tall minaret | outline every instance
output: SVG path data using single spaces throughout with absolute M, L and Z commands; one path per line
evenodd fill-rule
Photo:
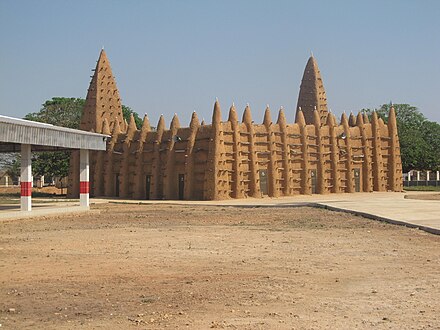
M 124 127 L 121 102 L 119 94 L 109 61 L 103 48 L 102 49 L 90 83 L 82 116 L 81 121 L 80 129 L 93 132 L 101 133 L 103 125 L 104 119 L 107 119 L 111 132 L 117 120 L 119 123 L 120 127 Z
M 322 123 L 326 123 L 328 112 L 326 95 L 318 65 L 312 53 L 308 61 L 304 71 L 298 99 L 296 114 L 298 116 L 298 110 L 301 109 L 305 118 L 306 124 L 314 124 L 314 110 L 317 109 Z

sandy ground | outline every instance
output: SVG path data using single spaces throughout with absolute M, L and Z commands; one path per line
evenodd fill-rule
M 235 329 L 440 329 L 440 237 L 413 229 L 381 223 L 346 214 L 311 208 L 245 208 L 199 206 L 106 204 L 95 206 L 102 213 L 5 222 L 0 222 L 0 322 L 3 329 L 129 329 L 137 327 L 143 329 L 181 328 L 198 329 L 220 328 Z

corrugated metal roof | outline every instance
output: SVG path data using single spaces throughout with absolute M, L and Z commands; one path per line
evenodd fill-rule
M 39 146 L 44 146 L 46 150 L 52 147 L 55 149 L 65 148 L 72 149 L 106 150 L 106 140 L 110 136 L 102 134 L 88 132 L 79 130 L 56 126 L 49 124 L 25 120 L 0 115 L 0 146 L 3 142 L 5 145 L 18 144 L 29 144 Z

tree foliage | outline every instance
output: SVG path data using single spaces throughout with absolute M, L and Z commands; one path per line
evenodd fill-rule
M 77 129 L 79 128 L 83 109 L 85 104 L 85 100 L 81 98 L 76 98 L 54 97 L 43 104 L 41 109 L 37 112 L 27 114 L 24 119 L 47 123 L 60 126 Z M 34 175 L 44 175 L 52 177 L 63 177 L 68 176 L 70 156 L 70 151 L 59 151 L 57 152 L 47 152 L 37 153 L 33 155 L 32 166 Z M 129 120 L 132 113 L 138 128 L 142 127 L 142 121 L 137 113 L 133 111 L 130 107 L 123 105 L 122 107 L 124 119 Z
M 71 128 L 78 129 L 80 125 L 81 117 L 85 102 L 85 100 L 81 98 L 73 98 L 55 97 L 50 100 L 48 100 L 43 104 L 41 109 L 37 112 L 27 114 L 24 119 L 56 125 Z
M 32 160 L 32 170 L 34 175 L 43 175 L 51 177 L 66 177 L 69 171 L 70 153 L 71 152 L 58 151 L 54 152 L 43 152 L 35 154 Z
M 122 111 L 124 119 L 126 119 L 128 123 L 129 122 L 131 114 L 133 114 L 137 129 L 140 129 L 142 126 L 143 121 L 142 120 L 139 116 L 138 113 L 134 112 L 130 107 L 123 105 L 122 106 Z
M 27 114 L 24 119 L 51 124 L 64 127 L 79 129 L 82 113 L 85 103 L 85 99 L 79 98 L 75 98 L 55 97 L 50 100 L 48 100 L 43 104 L 41 109 L 37 112 Z M 136 112 L 126 105 L 122 105 L 122 110 L 123 118 L 129 122 L 131 114 L 133 114 L 138 130 L 142 125 L 142 120 Z
M 406 104 L 393 104 L 396 114 L 396 118 L 398 129 L 399 138 L 401 150 L 402 166 L 404 173 L 414 169 L 421 170 L 440 170 L 440 125 L 435 122 L 428 121 L 426 117 L 416 107 Z M 391 105 L 389 104 L 384 104 L 379 109 L 375 109 L 380 117 L 387 123 L 388 119 L 388 115 Z M 371 115 L 373 110 L 369 109 L 362 109 Z

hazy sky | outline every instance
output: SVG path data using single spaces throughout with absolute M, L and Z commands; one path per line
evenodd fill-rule
M 311 51 L 317 59 L 326 89 L 329 106 L 335 114 L 380 106 L 384 103 L 408 103 L 416 106 L 431 120 L 440 122 L 440 0 L 322 1 L 268 1 L 209 1 L 144 1 L 42 0 L 36 1 L 0 0 L 0 114 L 18 117 L 39 110 L 44 101 L 56 96 L 85 98 L 91 75 L 102 46 L 107 52 L 123 102 L 141 115 L 147 112 L 153 125 L 164 114 L 168 125 L 173 114 L 178 113 L 182 125 L 189 123 L 192 111 L 196 110 L 200 118 L 210 122 L 215 98 L 219 97 L 224 121 L 233 100 L 241 117 L 246 102 L 250 104 L 254 120 L 261 123 L 265 106 L 269 104 L 275 117 L 280 106 L 284 106 L 288 120 L 293 122 L 299 88 L 304 68 Z

